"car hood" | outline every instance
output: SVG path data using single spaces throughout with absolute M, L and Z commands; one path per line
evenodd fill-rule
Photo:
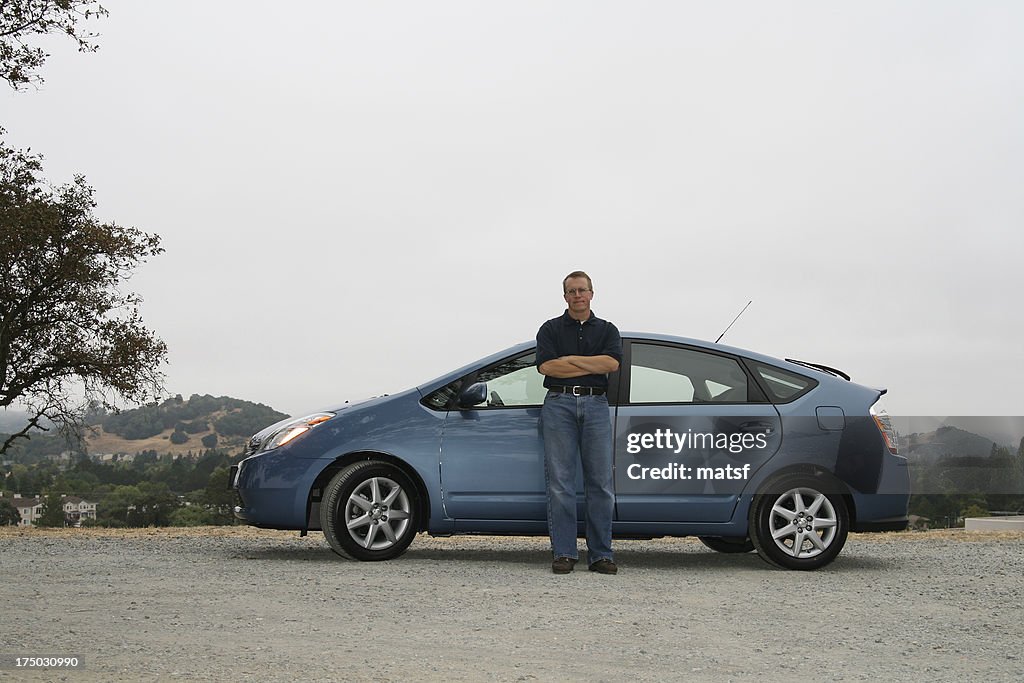
M 295 415 L 286 418 L 270 425 L 252 435 L 247 442 L 250 447 L 263 441 L 272 435 L 286 425 L 301 419 L 304 415 Z M 347 401 L 341 404 L 335 405 L 316 412 L 329 412 L 337 414 L 347 409 L 358 405 L 362 405 L 385 398 L 387 395 L 372 397 L 362 399 Z

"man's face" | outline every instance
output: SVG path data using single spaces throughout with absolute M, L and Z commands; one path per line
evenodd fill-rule
M 588 311 L 593 294 L 586 278 L 580 277 L 566 279 L 564 286 L 564 298 L 569 307 L 570 311 L 576 313 L 584 313 Z

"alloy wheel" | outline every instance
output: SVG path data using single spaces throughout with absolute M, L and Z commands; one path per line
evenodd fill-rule
M 819 555 L 828 549 L 835 538 L 839 524 L 836 509 L 826 495 L 812 488 L 801 487 L 791 489 L 778 496 L 772 505 L 768 522 L 770 534 L 777 548 L 787 555 L 796 558 L 811 558 Z
M 408 531 L 412 514 L 410 498 L 398 483 L 388 477 L 376 476 L 367 479 L 357 485 L 348 498 L 345 507 L 344 522 L 351 538 L 361 547 L 367 550 L 385 550 L 397 543 Z

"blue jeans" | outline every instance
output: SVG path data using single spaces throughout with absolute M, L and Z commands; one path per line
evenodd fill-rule
M 614 503 L 612 444 L 608 402 L 605 396 L 580 396 L 549 392 L 544 401 L 541 414 L 542 431 L 545 447 L 545 473 L 547 490 L 548 524 L 554 557 L 578 558 L 577 545 L 577 528 L 576 479 L 577 463 L 582 463 L 585 490 L 586 532 L 589 564 L 602 559 L 613 559 L 611 544 Z

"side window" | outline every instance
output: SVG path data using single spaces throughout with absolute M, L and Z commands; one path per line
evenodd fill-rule
M 654 344 L 632 343 L 631 358 L 629 398 L 630 403 L 695 403 L 706 402 L 745 403 L 748 399 L 748 378 L 740 365 L 733 359 L 693 350 Z
M 454 400 L 462 386 L 462 378 L 431 393 L 422 400 L 423 404 L 432 409 L 437 411 L 446 410 L 450 403 Z
M 754 367 L 766 386 L 773 400 L 777 402 L 786 402 L 794 399 L 816 385 L 815 381 L 810 378 L 775 367 L 754 363 Z
M 547 389 L 543 387 L 543 377 L 535 367 L 536 353 L 530 353 L 480 372 L 474 381 L 487 383 L 488 397 L 484 405 L 491 407 L 511 407 L 542 406 Z

